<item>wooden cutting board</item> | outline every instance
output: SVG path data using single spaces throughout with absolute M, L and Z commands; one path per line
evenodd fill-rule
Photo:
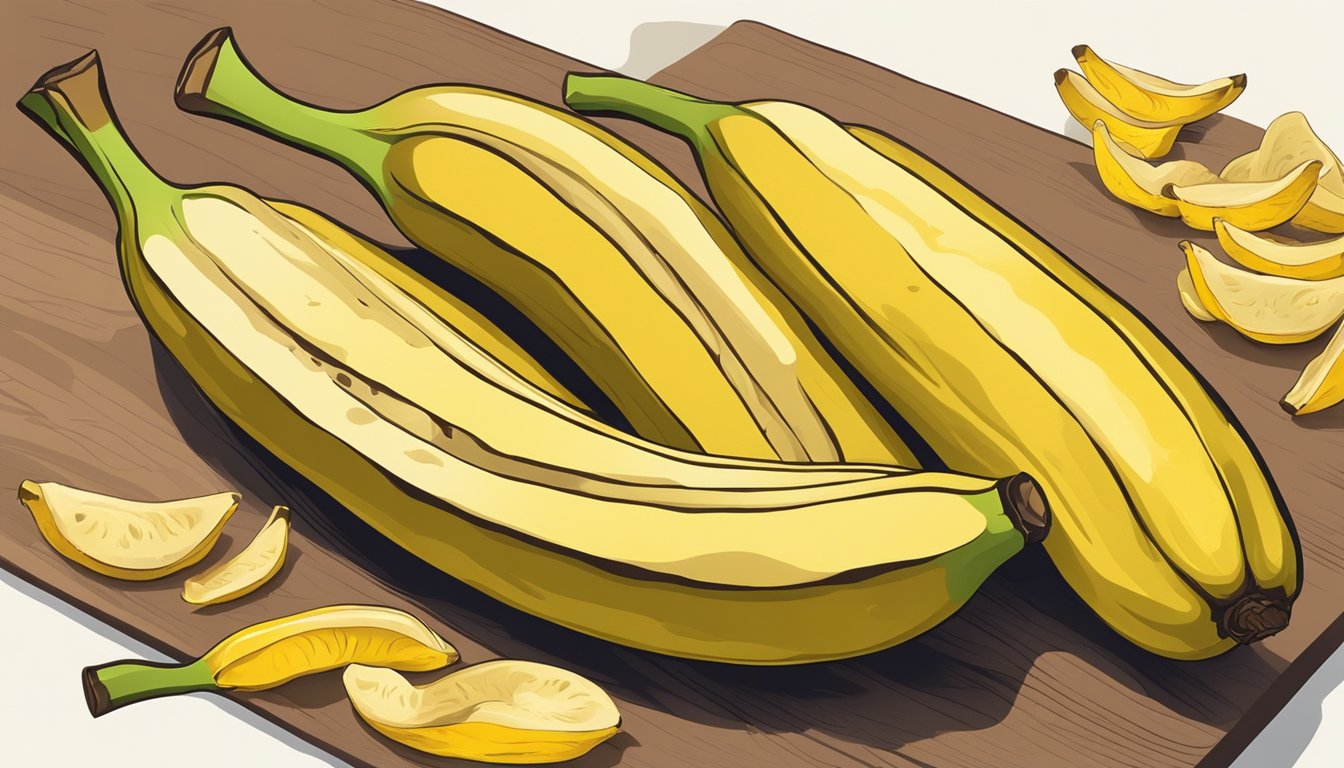
M 208 565 L 243 547 L 272 503 L 288 502 L 297 514 L 290 560 L 279 578 L 242 602 L 194 611 L 179 599 L 177 579 L 130 586 L 81 571 L 51 552 L 18 502 L 0 503 L 0 560 L 6 568 L 176 658 L 194 657 L 234 629 L 265 618 L 334 602 L 374 602 L 412 610 L 456 645 L 468 663 L 505 655 L 559 664 L 587 675 L 613 693 L 624 715 L 624 732 L 574 764 L 584 766 L 986 766 L 1180 766 L 1228 764 L 1344 638 L 1344 529 L 1335 522 L 1344 478 L 1331 462 L 1341 454 L 1344 408 L 1293 423 L 1275 404 L 1319 346 L 1271 350 L 1186 318 L 1172 288 L 1185 228 L 1117 205 L 1098 185 L 1087 147 L 872 65 L 757 24 L 744 21 L 656 77 L 659 82 L 717 98 L 789 98 L 892 132 L 951 169 L 1049 239 L 1148 317 L 1212 383 L 1255 438 L 1288 501 L 1304 545 L 1307 583 L 1288 630 L 1262 645 L 1199 664 L 1160 660 L 1130 646 L 1096 620 L 1037 552 L 1008 565 L 954 619 L 915 642 L 858 660 L 797 668 L 742 668 L 683 661 L 627 650 L 555 627 L 493 602 L 401 553 L 222 420 L 146 330 L 124 296 L 113 253 L 114 219 L 101 195 L 73 159 L 15 109 L 0 110 L 0 454 L 0 494 L 9 499 L 23 478 L 52 479 L 128 496 L 161 498 L 237 488 L 246 499 Z M 389 243 L 403 243 L 364 189 L 336 167 L 222 122 L 182 114 L 171 104 L 171 85 L 188 50 L 208 30 L 229 23 L 252 62 L 282 89 L 325 106 L 356 108 L 426 81 L 463 81 L 498 86 L 555 103 L 565 70 L 592 68 L 451 14 L 398 0 L 116 4 L 21 0 L 9 3 L 0 35 L 2 93 L 15 100 L 45 69 L 98 47 L 122 121 L 146 158 L 171 180 L 232 181 L 264 194 L 300 200 Z M 239 699 L 243 704 L 358 766 L 446 765 L 378 738 L 355 717 L 333 672 Z M 1215 164 L 1256 144 L 1258 129 L 1217 116 L 1185 133 L 1175 154 Z M 654 154 L 701 192 L 693 162 L 680 143 L 629 123 L 606 123 Z M 514 319 L 518 332 L 535 342 L 535 330 Z

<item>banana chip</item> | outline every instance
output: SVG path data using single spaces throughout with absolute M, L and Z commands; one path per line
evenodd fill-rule
M 1205 118 L 1223 109 L 1237 99 L 1247 86 L 1245 74 L 1218 78 L 1199 84 L 1182 84 L 1100 58 L 1088 45 L 1077 45 L 1071 50 L 1083 74 L 1101 96 L 1132 119 L 1156 123 L 1166 122 L 1189 123 Z
M 1319 181 L 1308 202 L 1293 219 L 1293 223 L 1306 228 L 1329 233 L 1344 233 L 1344 175 L 1338 158 L 1317 136 L 1302 112 L 1289 112 L 1275 119 L 1267 128 L 1258 149 L 1234 159 L 1219 174 L 1228 181 L 1261 181 L 1281 177 L 1289 170 L 1307 161 L 1317 160 L 1322 164 Z

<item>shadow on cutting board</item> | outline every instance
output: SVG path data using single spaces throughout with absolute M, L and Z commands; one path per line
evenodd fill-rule
M 620 647 L 551 624 L 501 604 L 407 554 L 266 451 L 212 408 L 171 355 L 155 340 L 154 353 L 158 382 L 169 413 L 188 445 L 247 495 L 272 484 L 288 489 L 286 498 L 296 510 L 296 523 L 317 540 L 447 623 L 456 631 L 500 655 L 552 663 L 589 676 L 620 699 L 713 727 L 758 729 L 765 732 L 825 732 L 843 740 L 890 752 L 946 731 L 980 730 L 1003 720 L 1031 687 L 1023 685 L 1042 661 L 1094 668 L 1183 717 L 1221 729 L 1240 718 L 1248 689 L 1262 691 L 1285 664 L 1268 653 L 1248 648 L 1198 665 L 1160 659 L 1130 645 L 1106 628 L 1062 582 L 1040 548 L 1003 567 L 960 614 L 917 641 L 858 659 L 796 667 L 742 667 L 677 659 Z M 1080 701 L 1089 701 L 1085 682 L 1069 691 Z M 603 762 L 609 752 L 589 756 Z

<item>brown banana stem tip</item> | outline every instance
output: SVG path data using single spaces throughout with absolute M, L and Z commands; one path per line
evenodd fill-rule
M 176 83 L 174 97 L 177 105 L 186 111 L 200 112 L 205 103 L 204 90 L 219 54 L 220 48 L 232 33 L 230 27 L 223 27 L 208 33 L 189 54 Z
M 112 120 L 106 108 L 106 100 L 102 93 L 100 60 L 97 51 L 92 51 L 75 60 L 53 68 L 40 77 L 31 89 L 32 94 L 60 93 L 62 99 L 83 125 L 90 130 L 96 130 Z
M 1048 533 L 1052 522 L 1052 514 L 1044 492 L 1034 478 L 1025 473 L 1019 473 L 1001 481 L 998 485 L 1004 511 L 1011 519 L 1016 529 L 1021 532 L 1027 545 L 1037 543 L 1044 539 Z
M 92 717 L 97 718 L 112 710 L 110 695 L 107 689 L 97 676 L 97 667 L 85 667 L 81 672 L 82 685 L 87 707 Z
M 1272 598 L 1262 594 L 1247 594 L 1226 608 L 1220 620 L 1220 629 L 1224 635 L 1244 646 L 1262 640 L 1279 632 L 1286 628 L 1289 622 L 1291 608 L 1287 600 L 1282 598 Z

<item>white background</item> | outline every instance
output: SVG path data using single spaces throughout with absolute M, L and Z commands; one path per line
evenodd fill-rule
M 1081 137 L 1056 96 L 1050 75 L 1059 67 L 1072 66 L 1070 47 L 1087 41 L 1105 57 L 1190 83 L 1239 71 L 1249 73 L 1248 91 L 1226 112 L 1262 126 L 1284 111 L 1303 110 L 1325 141 L 1344 152 L 1344 59 L 1341 54 L 1344 13 L 1339 2 L 1092 2 L 994 2 L 821 0 L 813 3 L 734 0 L 668 2 L 432 0 L 436 4 L 595 65 L 646 77 L 740 18 L 755 19 L 877 63 L 1049 129 Z M 82 666 L 125 657 L 161 658 L 157 653 L 0 570 L 0 608 L 5 635 L 0 702 L 0 764 L 15 767 L 94 764 L 110 768 L 168 766 L 306 766 L 343 764 L 230 702 L 202 695 L 146 702 L 95 721 L 87 715 L 77 675 Z M 1236 764 L 1236 768 L 1344 766 L 1344 652 L 1336 653 Z

